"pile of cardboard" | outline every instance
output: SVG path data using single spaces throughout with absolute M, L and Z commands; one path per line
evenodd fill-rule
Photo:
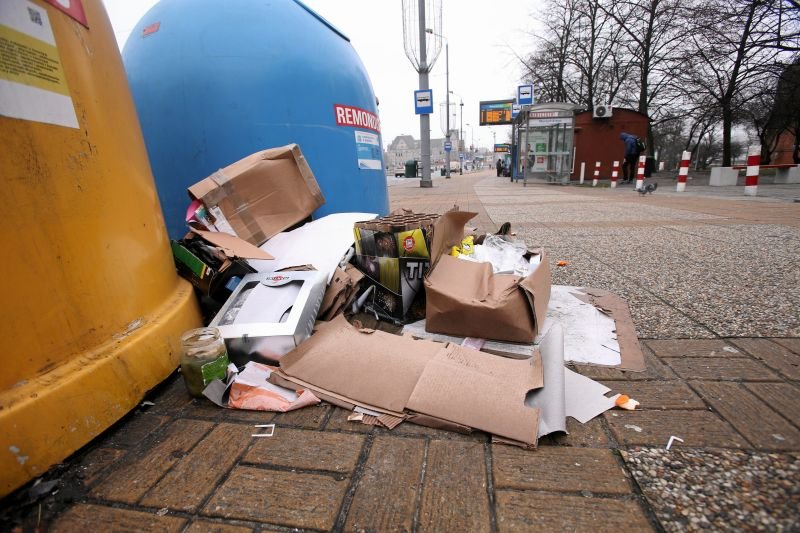
M 610 294 L 558 287 L 555 308 L 548 309 L 552 289 L 547 255 L 543 249 L 523 250 L 523 275 L 496 273 L 492 264 L 455 257 L 485 238 L 465 226 L 476 214 L 454 210 L 440 215 L 418 214 L 405 210 L 381 218 L 372 213 L 344 213 L 308 220 L 324 199 L 298 145 L 292 145 L 256 153 L 215 173 L 189 188 L 188 235 L 172 245 L 179 272 L 193 283 L 207 308 L 210 325 L 220 328 L 233 363 L 227 383 L 211 383 L 205 394 L 218 404 L 230 407 L 286 410 L 309 405 L 320 399 L 354 411 L 353 419 L 392 428 L 405 421 L 463 432 L 482 429 L 504 442 L 532 448 L 542 434 L 565 430 L 566 415 L 585 421 L 614 405 L 614 397 L 605 397 L 607 389 L 564 368 L 565 333 L 556 322 L 567 323 L 576 311 L 601 313 L 594 326 L 576 340 L 567 334 L 567 344 L 595 349 L 593 333 L 612 351 L 624 345 L 625 358 L 615 365 L 641 371 L 643 364 L 624 303 Z M 356 315 L 361 309 L 372 315 L 375 327 L 366 328 Z M 616 330 L 626 330 L 618 345 L 617 338 Z

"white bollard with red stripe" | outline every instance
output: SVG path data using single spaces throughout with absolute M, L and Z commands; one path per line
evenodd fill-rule
M 585 167 L 585 162 L 581 162 L 580 173 L 580 185 L 583 185 L 584 183 Z
M 599 173 L 601 162 L 599 162 L 599 161 L 595 163 L 595 168 L 593 178 L 592 186 L 595 187 L 597 186 L 599 179 Z
M 761 149 L 760 145 L 750 145 L 748 153 L 744 194 L 750 196 L 757 196 L 757 188 L 760 169 L 760 165 Z
M 680 166 L 677 185 L 676 192 L 683 192 L 685 191 L 687 179 L 691 156 L 691 152 L 687 151 L 683 151 Z
M 612 171 L 611 178 L 611 185 L 610 183 L 611 188 L 616 188 L 617 184 L 619 165 L 619 161 L 613 161 Z
M 636 180 L 635 189 L 636 190 L 643 188 L 644 184 L 644 180 L 645 166 L 646 156 L 641 155 L 639 158 L 637 170 L 637 176 Z

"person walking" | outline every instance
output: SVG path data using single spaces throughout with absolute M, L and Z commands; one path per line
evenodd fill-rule
M 503 169 L 503 164 L 500 158 L 498 158 L 496 164 L 497 177 L 501 177 Z
M 635 178 L 637 170 L 638 162 L 641 152 L 641 147 L 639 138 L 637 136 L 624 132 L 620 133 L 620 139 L 624 142 L 625 146 L 623 165 L 623 177 L 622 184 L 632 182 Z

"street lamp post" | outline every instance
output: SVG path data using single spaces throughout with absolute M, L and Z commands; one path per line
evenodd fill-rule
M 449 108 L 450 103 L 449 98 L 450 91 L 449 90 L 449 42 L 446 37 L 435 33 L 432 29 L 428 28 L 427 27 L 426 32 L 444 39 L 445 40 L 446 62 L 446 101 L 445 106 L 447 111 L 446 114 L 446 145 L 449 145 L 451 140 Z M 450 179 L 450 158 L 451 150 L 450 150 L 445 147 L 445 173 L 446 179 Z

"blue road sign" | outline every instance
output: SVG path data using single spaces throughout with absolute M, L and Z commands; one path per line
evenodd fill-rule
M 428 89 L 426 90 L 414 90 L 415 102 L 415 113 L 419 115 L 422 114 L 433 114 L 433 105 L 432 90 Z
M 444 149 L 446 152 L 450 152 L 452 149 L 452 142 L 450 141 L 445 141 L 444 145 Z
M 518 94 L 517 103 L 521 105 L 529 105 L 533 104 L 534 94 L 533 85 L 530 84 L 526 85 L 522 85 L 518 86 Z

